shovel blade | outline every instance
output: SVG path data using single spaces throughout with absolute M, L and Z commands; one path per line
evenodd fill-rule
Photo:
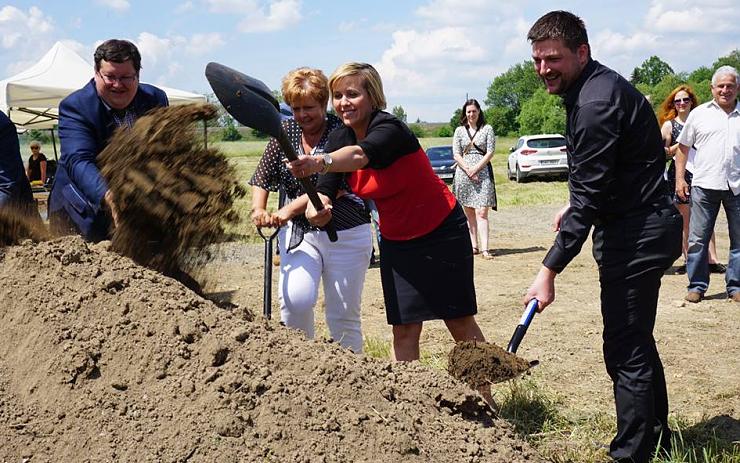
M 216 96 L 229 114 L 242 124 L 260 131 L 274 137 L 279 137 L 281 130 L 281 120 L 278 103 L 269 88 L 261 81 L 219 63 L 211 62 L 206 67 L 205 75 Z

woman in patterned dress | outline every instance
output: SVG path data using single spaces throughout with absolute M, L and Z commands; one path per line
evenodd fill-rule
M 456 129 L 453 139 L 453 154 L 457 164 L 453 186 L 453 191 L 458 200 L 462 204 L 467 220 L 474 254 L 479 254 L 479 248 L 483 250 L 482 257 L 486 259 L 493 259 L 493 254 L 489 247 L 489 225 L 488 218 L 489 208 L 496 210 L 497 206 L 496 194 L 492 168 L 490 164 L 495 148 L 495 135 L 491 126 L 485 123 L 485 119 L 478 101 L 474 99 L 468 99 L 462 107 L 461 126 Z M 480 248 L 477 246 L 480 239 Z
M 675 191 L 676 176 L 674 157 L 678 151 L 677 139 L 691 110 L 700 103 L 690 86 L 680 85 L 669 94 L 659 108 L 659 122 L 661 126 L 661 132 L 665 145 L 666 156 L 668 160 L 668 167 L 666 173 L 670 193 Z M 683 256 L 685 263 L 688 244 L 688 237 L 690 213 L 690 199 L 683 200 L 677 196 L 673 196 L 677 207 L 683 218 Z M 715 241 L 715 236 L 713 232 L 710 242 L 708 260 L 711 273 L 724 273 L 726 269 L 725 265 L 718 262 Z M 685 178 L 689 186 L 691 186 L 693 161 L 693 149 L 689 155 L 689 159 L 686 166 Z M 681 274 L 686 274 L 686 267 L 684 263 L 677 268 L 676 273 Z
M 252 186 L 252 221 L 257 227 L 270 226 L 282 227 L 278 235 L 281 260 L 279 287 L 281 319 L 286 325 L 304 331 L 309 339 L 314 337 L 314 307 L 318 299 L 319 280 L 323 281 L 326 323 L 331 337 L 356 353 L 361 353 L 363 344 L 361 329 L 361 295 L 372 247 L 369 215 L 361 199 L 349 192 L 345 183 L 342 188 L 344 194 L 333 203 L 333 217 L 339 240 L 332 243 L 325 232 L 309 224 L 304 215 L 308 199 L 297 180 L 288 171 L 283 161 L 285 155 L 274 137 L 269 142 L 250 182 Z M 322 157 L 330 132 L 343 125 L 339 120 L 326 112 L 329 95 L 328 80 L 319 69 L 300 68 L 290 72 L 283 80 L 282 93 L 295 117 L 282 122 L 296 153 Z M 283 188 L 288 202 L 274 213 L 268 213 L 266 209 L 269 192 Z M 310 180 L 315 184 L 319 175 L 313 175 Z

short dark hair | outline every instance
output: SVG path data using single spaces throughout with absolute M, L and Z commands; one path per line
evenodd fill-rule
M 141 68 L 141 56 L 136 46 L 132 43 L 126 40 L 114 39 L 108 39 L 96 48 L 94 55 L 94 61 L 95 71 L 99 71 L 101 61 L 104 60 L 108 62 L 122 63 L 131 60 L 137 75 Z
M 572 13 L 566 11 L 558 10 L 547 13 L 538 19 L 528 32 L 527 39 L 532 43 L 545 40 L 561 40 L 571 51 L 575 52 L 582 43 L 588 45 L 588 37 L 584 21 L 579 17 Z
M 483 112 L 479 103 L 476 99 L 467 99 L 463 105 L 461 111 L 461 117 L 460 121 L 462 126 L 467 126 L 467 122 L 466 111 L 467 106 L 472 105 L 476 106 L 479 112 L 479 117 L 478 117 L 476 129 L 480 129 L 485 123 L 485 117 Z

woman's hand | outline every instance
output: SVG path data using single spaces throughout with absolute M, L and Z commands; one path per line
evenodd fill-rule
M 287 168 L 294 177 L 299 178 L 307 177 L 315 173 L 321 173 L 323 161 L 321 157 L 317 156 L 299 155 L 295 161 L 286 161 Z
M 118 227 L 118 209 L 115 203 L 114 195 L 111 190 L 107 190 L 104 195 L 104 200 L 111 214 L 112 221 L 114 227 Z
M 261 208 L 256 208 L 252 210 L 251 217 L 252 223 L 257 227 L 271 227 L 273 223 L 272 215 L 268 213 L 265 209 Z
M 328 197 L 318 192 L 318 194 L 324 206 L 324 210 L 318 211 L 309 200 L 306 208 L 305 215 L 310 224 L 317 227 L 324 227 L 332 218 L 331 210 L 332 206 L 331 201 Z

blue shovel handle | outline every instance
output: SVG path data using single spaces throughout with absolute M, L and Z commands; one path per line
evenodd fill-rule
M 539 304 L 537 299 L 531 299 L 527 306 L 517 327 L 516 328 L 506 350 L 511 353 L 516 353 L 517 350 L 523 338 L 537 311 Z

